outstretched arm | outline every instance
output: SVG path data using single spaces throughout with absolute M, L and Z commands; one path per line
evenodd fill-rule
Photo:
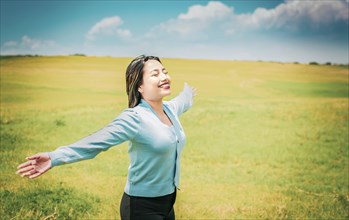
M 169 101 L 168 103 L 170 107 L 177 115 L 178 116 L 185 112 L 193 105 L 194 97 L 195 95 L 196 97 L 196 90 L 194 87 L 190 86 L 186 83 L 185 82 L 183 90 L 181 91 L 179 95 Z
M 117 145 L 127 140 L 134 138 L 138 132 L 139 124 L 139 115 L 132 109 L 127 109 L 108 125 L 104 128 L 82 139 L 77 142 L 67 146 L 62 146 L 51 152 L 36 154 L 27 158 L 27 162 L 21 164 L 16 168 L 18 169 L 17 174 L 21 174 L 24 177 L 35 178 L 45 173 L 52 167 L 68 163 L 70 163 L 93 158 L 102 151 L 106 151 L 112 146 Z
M 39 153 L 37 154 L 36 154 L 26 158 L 28 161 L 19 165 L 17 168 L 17 170 L 16 174 L 20 174 L 23 177 L 28 177 L 31 179 L 35 178 L 40 176 L 46 172 L 52 167 L 51 160 L 48 154 L 46 153 Z

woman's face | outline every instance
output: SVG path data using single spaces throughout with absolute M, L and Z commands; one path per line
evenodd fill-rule
M 171 94 L 170 85 L 170 77 L 167 72 L 166 70 L 161 63 L 156 60 L 149 60 L 145 62 L 143 69 L 143 82 L 141 86 L 139 87 L 138 91 L 142 94 L 142 98 L 148 101 L 161 101 L 163 97 L 167 96 Z

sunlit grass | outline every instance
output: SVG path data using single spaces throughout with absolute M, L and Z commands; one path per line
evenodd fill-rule
M 348 69 L 335 66 L 317 66 L 277 63 L 162 59 L 172 78 L 173 98 L 181 89 L 185 81 L 199 89 L 193 108 L 182 116 L 181 120 L 187 136 L 187 144 L 182 156 L 182 171 L 181 186 L 175 207 L 177 219 L 349 219 L 349 198 L 348 185 L 349 153 L 348 134 L 349 130 Z M 72 143 L 105 126 L 127 106 L 124 73 L 130 58 L 66 57 L 21 57 L 1 60 L 1 167 L 1 216 L 6 219 L 19 219 L 23 217 L 35 219 L 50 217 L 72 219 L 78 218 L 105 219 L 118 219 L 120 202 L 127 176 L 128 159 L 126 143 L 102 153 L 92 160 L 55 168 L 37 180 L 28 180 L 15 175 L 16 167 L 27 156 L 37 152 L 51 151 L 60 146 Z

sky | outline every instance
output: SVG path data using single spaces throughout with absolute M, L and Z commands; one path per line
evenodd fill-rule
M 241 0 L 219 1 L 187 1 L 183 0 L 153 1 L 118 1 L 106 0 L 102 1 L 64 0 L 9 1 L 1 0 L 0 55 L 30 54 L 45 55 L 60 55 L 83 54 L 92 56 L 134 57 L 141 54 L 154 55 L 161 57 L 199 59 L 240 60 L 291 62 L 309 63 L 313 61 L 321 63 L 329 62 L 348 64 L 349 0 Z

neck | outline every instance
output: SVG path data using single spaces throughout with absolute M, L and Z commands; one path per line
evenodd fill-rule
M 146 100 L 147 102 L 153 109 L 157 114 L 159 114 L 163 113 L 163 104 L 162 100 L 156 101 Z

